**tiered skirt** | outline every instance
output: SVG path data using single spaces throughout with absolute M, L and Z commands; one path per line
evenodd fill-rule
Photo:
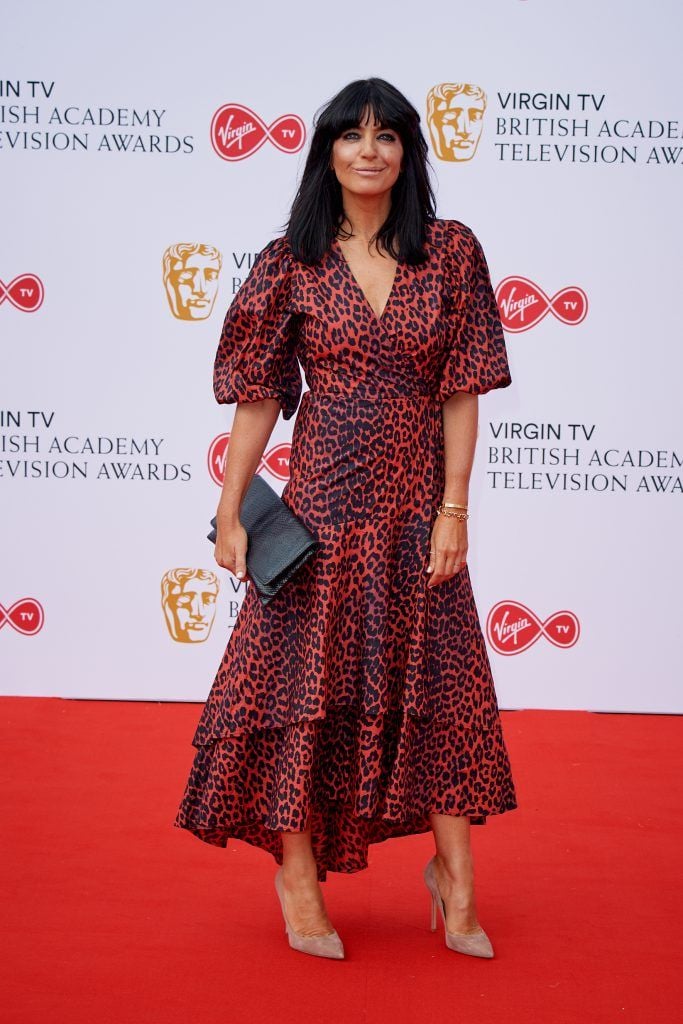
M 282 864 L 282 831 L 301 831 L 309 826 L 320 881 L 325 881 L 328 871 L 353 872 L 367 867 L 369 845 L 391 838 L 422 833 L 431 829 L 431 813 L 466 816 L 475 824 L 516 807 L 515 789 L 502 729 L 491 671 L 467 567 L 441 584 L 426 586 L 432 521 L 406 507 L 405 511 L 316 526 L 321 548 L 265 608 L 250 583 L 192 741 L 196 752 L 174 824 L 208 843 L 224 847 L 232 837 L 262 848 Z

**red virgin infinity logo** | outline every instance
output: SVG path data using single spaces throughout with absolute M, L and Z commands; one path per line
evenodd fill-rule
M 16 277 L 6 286 L 0 279 L 0 306 L 6 299 L 18 309 L 25 312 L 34 312 L 41 306 L 44 298 L 44 288 L 40 279 L 35 274 L 23 274 Z
M 261 462 L 257 469 L 257 473 L 266 468 L 277 479 L 287 481 L 289 477 L 289 463 L 291 448 L 291 443 L 284 443 L 273 446 L 265 453 Z M 208 453 L 208 469 L 212 478 L 219 486 L 223 485 L 225 462 L 230 434 L 225 433 L 216 437 L 211 444 Z
M 501 281 L 495 292 L 503 326 L 509 332 L 522 332 L 536 326 L 550 312 L 563 323 L 574 326 L 578 324 L 586 317 L 588 309 L 588 301 L 586 293 L 577 286 L 563 288 L 550 298 L 531 280 L 518 276 L 510 276 Z
M 41 604 L 34 598 L 23 598 L 13 604 L 10 608 L 6 610 L 0 603 L 0 630 L 7 622 L 18 632 L 24 635 L 31 636 L 39 632 L 44 623 L 44 611 Z
M 298 115 L 290 114 L 282 115 L 268 125 L 254 112 L 247 107 L 233 103 L 224 105 L 214 114 L 211 124 L 210 135 L 212 145 L 217 155 L 226 160 L 235 161 L 244 159 L 254 154 L 269 140 L 281 151 L 289 154 L 297 152 L 304 144 L 306 131 L 304 122 Z
M 576 614 L 566 610 L 556 612 L 543 622 L 529 609 L 519 602 L 507 600 L 497 603 L 491 610 L 487 619 L 487 634 L 492 647 L 499 653 L 505 655 L 517 654 L 528 649 L 543 635 L 554 645 L 561 648 L 568 648 L 576 644 L 580 633 L 580 625 Z

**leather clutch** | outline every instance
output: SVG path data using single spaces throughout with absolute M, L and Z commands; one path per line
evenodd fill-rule
M 263 605 L 267 605 L 283 586 L 318 549 L 319 542 L 307 527 L 292 511 L 277 493 L 262 477 L 254 476 L 243 498 L 239 518 L 247 533 L 248 539 L 246 562 L 249 576 Z M 211 519 L 212 530 L 207 536 L 210 541 L 216 542 L 216 516 Z

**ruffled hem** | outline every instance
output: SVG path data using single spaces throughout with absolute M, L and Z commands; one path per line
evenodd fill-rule
M 312 848 L 321 882 L 329 871 L 354 872 L 368 867 L 368 845 L 392 838 L 424 833 L 431 829 L 430 813 L 468 816 L 472 824 L 485 824 L 487 817 L 517 808 L 515 793 L 499 720 L 489 728 L 463 733 L 455 722 L 421 720 L 398 709 L 383 715 L 360 715 L 348 707 L 329 708 L 325 716 L 271 729 L 242 730 L 198 746 L 174 826 L 186 829 L 208 844 L 224 847 L 232 837 L 268 851 L 279 865 L 282 861 L 282 831 L 303 831 L 310 823 Z
M 328 870 L 351 872 L 366 868 L 369 844 L 430 830 L 430 813 L 466 816 L 476 825 L 517 805 L 487 654 L 467 568 L 436 587 L 428 588 L 424 576 L 431 523 L 409 509 L 405 514 L 319 528 L 321 548 L 264 610 L 250 585 L 193 738 L 196 754 L 175 824 L 213 845 L 224 846 L 234 837 L 266 850 L 282 863 L 282 831 L 302 831 L 309 825 L 320 880 Z

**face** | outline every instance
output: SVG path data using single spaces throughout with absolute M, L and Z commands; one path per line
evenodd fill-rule
M 206 640 L 210 632 L 216 609 L 217 585 L 211 581 L 192 578 L 185 581 L 181 588 L 177 583 L 172 588 L 164 609 L 171 636 L 179 642 L 194 643 Z
M 485 102 L 483 98 L 476 98 L 460 92 L 445 99 L 439 100 L 436 104 L 430 127 L 437 155 L 442 159 L 458 162 L 471 159 L 476 150 L 483 125 Z
M 217 261 L 208 256 L 197 253 L 185 257 L 184 261 L 175 261 L 166 284 L 173 311 L 178 318 L 189 320 L 204 320 L 211 314 L 218 287 L 219 269 Z
M 398 132 L 381 126 L 366 114 L 364 122 L 355 128 L 348 129 L 334 142 L 332 152 L 332 166 L 342 189 L 359 196 L 377 196 L 389 191 L 395 183 L 401 170 L 403 148 Z

